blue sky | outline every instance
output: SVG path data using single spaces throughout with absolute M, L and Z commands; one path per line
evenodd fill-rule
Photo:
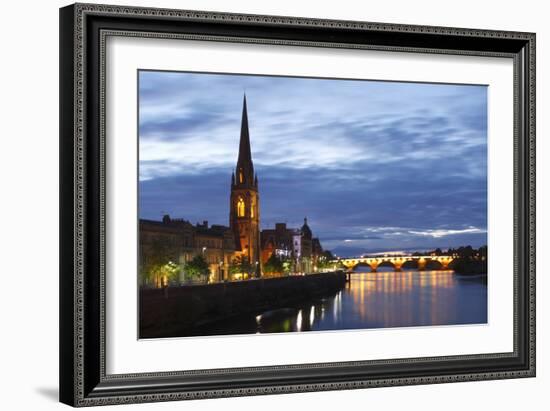
M 467 245 L 479 246 L 487 243 L 487 86 L 320 79 L 214 74 L 139 71 L 139 155 L 140 218 L 160 220 L 164 213 L 195 222 L 206 220 L 214 224 L 228 225 L 230 179 L 237 160 L 243 95 L 246 90 L 253 162 L 259 179 L 261 228 L 273 227 L 276 222 L 286 222 L 290 226 L 299 227 L 306 216 L 315 236 L 319 237 L 323 247 L 343 256 L 387 250 L 406 250 Z

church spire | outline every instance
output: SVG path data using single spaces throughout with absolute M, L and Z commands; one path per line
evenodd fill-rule
M 258 181 L 255 175 L 252 159 L 248 122 L 246 93 L 243 97 L 243 102 L 239 149 L 238 158 L 234 175 L 232 175 L 232 182 L 230 194 L 230 209 L 229 224 L 234 236 L 236 255 L 241 257 L 254 267 L 254 276 L 260 277 L 262 263 L 261 258 L 260 235 L 260 202 L 258 190 Z
M 254 170 L 252 160 L 248 122 L 247 109 L 246 94 L 244 94 L 243 103 L 243 107 L 241 124 L 241 128 L 238 159 L 236 170 L 237 180 L 237 184 L 254 185 Z

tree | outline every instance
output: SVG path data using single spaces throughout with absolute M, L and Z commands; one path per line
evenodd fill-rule
M 272 253 L 272 254 L 266 262 L 263 268 L 266 273 L 282 273 L 283 271 L 283 261 L 274 253 Z
M 252 266 L 249 262 L 247 257 L 245 257 L 237 256 L 232 262 L 229 268 L 229 272 L 234 275 L 236 274 L 240 274 L 244 277 L 245 274 L 250 276 L 253 271 L 253 267 Z
M 180 271 L 180 267 L 176 264 L 171 261 L 165 264 L 158 264 L 149 266 L 149 270 L 145 272 L 147 275 L 146 279 L 147 279 L 146 283 L 152 283 L 156 288 L 165 287 L 169 285 L 169 283 L 178 281 Z
M 488 248 L 485 244 L 485 246 L 480 247 L 478 251 L 479 258 L 483 261 L 485 261 L 487 258 L 487 254 Z
M 141 253 L 143 261 L 140 274 L 142 284 L 152 284 L 157 287 L 161 287 L 168 284 L 168 282 L 177 280 L 180 269 L 172 260 L 176 260 L 177 254 L 168 238 L 161 237 L 156 239 L 150 246 L 147 253 L 143 249 Z
M 454 271 L 460 274 L 487 274 L 487 246 L 483 246 L 478 249 L 473 249 L 471 246 L 461 247 L 455 250 L 448 250 L 459 256 L 455 258 L 450 265 Z
M 288 275 L 289 274 L 292 272 L 292 261 L 289 259 L 285 259 L 282 263 L 282 267 L 283 273 Z
M 193 259 L 185 264 L 184 269 L 186 276 L 190 278 L 199 278 L 202 276 L 209 275 L 210 271 L 208 264 L 202 255 L 196 255 Z
M 324 253 L 318 258 L 317 263 L 317 267 L 319 270 L 323 270 L 331 268 L 334 266 L 334 262 L 332 262 L 330 258 L 329 260 Z

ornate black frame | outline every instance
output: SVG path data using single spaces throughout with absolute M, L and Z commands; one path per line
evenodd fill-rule
M 528 33 L 297 18 L 83 4 L 76 4 L 60 9 L 60 235 L 60 401 L 75 406 L 81 406 L 312 391 L 526 377 L 535 377 L 535 34 Z M 105 328 L 104 274 L 105 193 L 104 134 L 105 40 L 108 35 L 178 38 L 323 47 L 356 48 L 429 53 L 476 55 L 513 58 L 514 66 L 514 352 L 462 356 L 364 361 L 196 371 L 191 370 L 127 375 L 106 375 L 105 370 Z

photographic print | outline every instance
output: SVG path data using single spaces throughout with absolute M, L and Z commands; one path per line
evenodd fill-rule
M 72 406 L 105 405 L 534 377 L 536 373 L 535 200 L 535 33 L 389 23 L 324 19 L 75 3 L 60 9 L 60 107 L 59 399 Z
M 140 70 L 138 74 L 139 212 L 139 338 L 179 337 L 324 331 L 423 326 L 444 326 L 487 323 L 487 85 L 430 83 Z

